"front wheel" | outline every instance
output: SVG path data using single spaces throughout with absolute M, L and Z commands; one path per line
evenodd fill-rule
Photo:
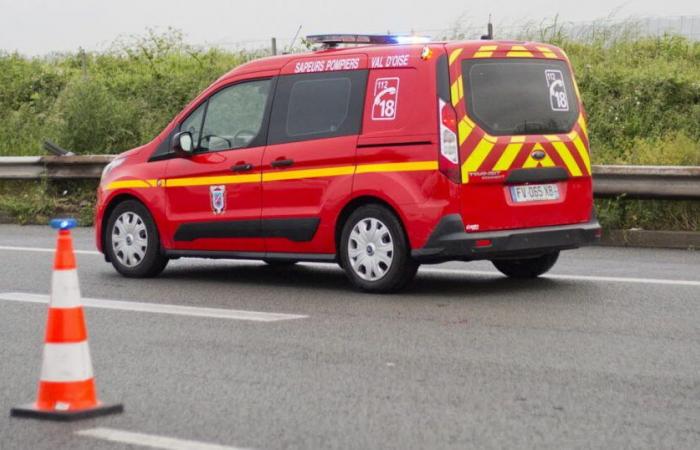
M 168 258 L 161 254 L 160 249 L 159 235 L 155 224 L 149 212 L 145 206 L 134 200 L 127 200 L 117 205 L 110 214 L 105 231 L 105 249 L 115 269 L 123 276 L 137 278 L 153 277 L 162 272 L 168 262 Z
M 395 292 L 407 285 L 414 277 L 419 265 L 411 259 L 408 241 L 398 218 L 388 209 L 379 205 L 367 205 L 359 208 L 352 213 L 343 226 L 339 248 L 340 252 L 341 264 L 353 285 L 362 291 L 381 293 Z
M 532 258 L 511 259 L 505 260 L 493 260 L 492 263 L 499 271 L 511 278 L 535 278 L 547 272 L 553 267 L 557 260 L 560 252 L 556 251 Z

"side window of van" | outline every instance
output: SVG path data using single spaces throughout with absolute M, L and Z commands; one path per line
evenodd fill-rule
M 275 144 L 358 134 L 361 126 L 367 71 L 344 71 L 322 73 L 281 76 L 278 80 L 271 120 L 269 139 L 269 144 Z
M 182 124 L 180 128 L 181 132 L 187 131 L 191 133 L 195 144 L 199 142 L 200 133 L 201 129 L 202 121 L 206 107 L 206 101 L 193 112 L 187 118 Z
M 213 95 L 182 122 L 180 130 L 191 132 L 197 151 L 211 151 L 243 148 L 264 143 L 264 137 L 261 138 L 266 107 L 268 102 L 271 80 L 267 79 L 240 83 L 223 89 Z

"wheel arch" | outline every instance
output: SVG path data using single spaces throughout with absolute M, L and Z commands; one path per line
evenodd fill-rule
M 369 195 L 361 195 L 350 200 L 341 210 L 337 217 L 334 231 L 334 235 L 336 254 L 340 255 L 341 236 L 343 227 L 347 220 L 354 211 L 363 206 L 373 204 L 382 206 L 386 208 L 396 216 L 403 231 L 409 249 L 411 248 L 410 241 L 404 221 L 404 218 L 397 208 L 388 201 L 377 196 Z
M 107 225 L 113 210 L 120 204 L 126 201 L 133 200 L 142 205 L 149 213 L 153 218 L 153 213 L 143 200 L 138 197 L 129 193 L 119 193 L 110 199 L 109 202 L 105 208 L 100 223 L 101 231 L 100 235 L 101 245 L 105 259 L 110 262 L 109 254 L 106 250 L 106 241 Z M 156 228 L 158 228 L 158 224 L 156 222 Z

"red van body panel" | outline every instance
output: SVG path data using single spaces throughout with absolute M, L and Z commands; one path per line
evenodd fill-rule
M 589 223 L 594 230 L 588 135 L 578 92 L 570 94 L 581 113 L 573 127 L 564 133 L 490 136 L 468 113 L 469 86 L 465 85 L 461 62 L 478 59 L 519 59 L 568 61 L 561 50 L 545 44 L 498 41 L 473 41 L 420 45 L 386 45 L 324 50 L 302 55 L 284 55 L 248 62 L 219 78 L 178 114 L 156 139 L 142 147 L 119 156 L 118 162 L 104 172 L 98 192 L 96 219 L 96 244 L 103 253 L 104 229 L 110 210 L 120 198 L 133 197 L 146 205 L 157 225 L 163 252 L 173 256 L 222 256 L 258 258 L 287 256 L 291 259 L 335 260 L 337 249 L 337 235 L 349 206 L 371 201 L 387 204 L 399 216 L 415 258 L 428 262 L 450 259 L 492 258 L 496 253 L 480 255 L 470 251 L 469 235 Z M 288 77 L 350 71 L 366 73 L 359 132 L 335 137 L 274 143 L 268 134 L 278 80 Z M 170 141 L 185 119 L 219 90 L 237 83 L 258 79 L 272 79 L 264 133 L 268 140 L 246 148 L 210 151 L 185 157 L 172 154 Z M 443 172 L 440 100 L 440 64 L 446 61 L 450 97 L 443 100 L 456 114 L 455 130 L 458 140 L 457 181 Z M 558 200 L 515 203 L 512 186 L 537 184 L 540 176 L 558 189 Z M 560 248 L 584 245 L 584 241 L 567 244 L 564 236 Z M 251 165 L 244 173 L 231 172 L 244 165 Z M 556 173 L 560 179 L 547 181 L 547 176 Z M 235 224 L 236 233 L 225 230 Z

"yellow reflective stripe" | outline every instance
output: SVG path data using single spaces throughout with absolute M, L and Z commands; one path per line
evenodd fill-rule
M 459 48 L 455 50 L 449 55 L 449 65 L 451 65 L 455 62 L 462 52 L 464 50 L 461 48 Z
M 270 181 L 275 181 L 299 179 L 310 178 L 329 177 L 347 175 L 352 175 L 355 170 L 355 166 L 342 166 L 337 167 L 314 169 L 290 170 L 286 170 L 275 172 L 267 172 L 263 174 L 262 179 L 263 182 Z
M 462 76 L 460 75 L 457 79 L 451 86 L 451 98 L 453 106 L 456 106 L 461 100 L 463 96 Z
M 590 159 L 588 152 L 583 142 L 578 134 L 574 131 L 568 136 L 571 138 L 574 145 L 577 150 L 579 155 L 584 163 L 586 170 L 587 174 L 591 174 Z
M 511 138 L 511 142 L 506 148 L 496 164 L 492 170 L 499 171 L 508 170 L 512 165 L 514 160 L 517 156 L 522 148 L 525 140 L 524 136 L 515 136 Z
M 234 184 L 238 184 L 260 182 L 261 174 L 256 174 L 238 175 L 216 176 L 190 177 L 186 178 L 174 178 L 165 180 L 165 187 L 185 187 L 192 186 L 213 185 Z
M 120 189 L 133 188 L 148 188 L 152 187 L 156 185 L 157 180 L 139 180 L 136 179 L 132 180 L 120 180 L 109 183 L 105 189 L 108 190 Z
M 387 172 L 423 171 L 436 170 L 438 169 L 438 161 L 420 161 L 418 162 L 388 163 L 373 164 L 357 165 L 355 173 L 358 174 L 368 173 Z
M 469 177 L 469 173 L 477 170 L 481 165 L 495 145 L 495 140 L 491 140 L 486 137 L 484 137 L 468 157 L 462 166 L 461 170 L 463 183 L 468 183 Z
M 572 156 L 567 146 L 563 142 L 559 141 L 554 141 L 552 144 L 560 157 L 564 162 L 572 176 L 582 176 L 582 173 L 578 165 Z M 552 136 L 547 136 L 548 140 Z
M 533 57 L 533 54 L 523 46 L 518 45 L 514 45 L 511 49 L 506 55 L 508 57 Z
M 473 58 L 488 58 L 492 56 L 494 51 L 497 50 L 497 45 L 484 45 L 479 48 L 479 49 L 473 56 Z
M 438 170 L 438 161 L 410 161 L 412 162 L 368 164 L 355 166 L 343 166 L 326 168 L 293 170 L 242 175 L 212 176 L 164 179 L 163 187 L 183 187 L 228 184 L 238 184 L 312 178 L 329 177 L 367 173 L 422 171 Z M 148 188 L 157 186 L 157 180 L 123 180 L 110 183 L 105 189 L 136 188 Z
M 537 150 L 543 151 L 546 157 L 541 160 L 535 160 L 532 156 L 532 152 L 528 157 L 524 164 L 523 163 L 523 168 L 548 167 L 556 166 L 554 162 L 544 149 L 541 144 L 536 144 L 533 148 L 533 152 Z
M 548 47 L 538 46 L 537 49 L 541 52 L 542 52 L 545 57 L 548 58 L 557 58 L 556 54 L 549 48 Z
M 579 125 L 584 134 L 584 135 L 588 140 L 588 134 L 587 125 L 583 115 L 582 113 L 579 117 L 578 122 Z
M 458 126 L 459 145 L 461 146 L 466 140 L 470 135 L 473 130 L 474 130 L 475 126 L 474 122 L 469 119 L 466 115 L 459 123 Z

